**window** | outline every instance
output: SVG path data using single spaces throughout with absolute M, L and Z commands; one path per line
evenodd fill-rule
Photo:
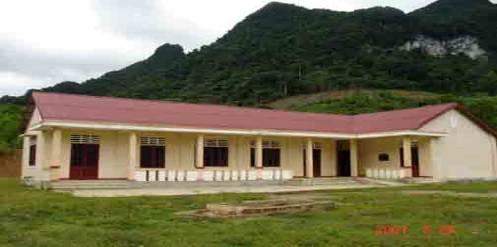
M 389 161 L 389 154 L 385 153 L 380 153 L 378 156 L 378 160 L 381 161 Z
M 30 138 L 29 151 L 29 160 L 28 165 L 32 167 L 32 166 L 36 166 L 36 137 L 32 137 Z
M 204 166 L 209 167 L 228 167 L 228 151 L 229 153 L 228 145 L 228 141 L 224 139 L 208 139 L 204 141 Z
M 400 166 L 402 167 L 406 167 L 404 163 L 404 153 L 403 149 L 404 150 L 402 146 L 399 150 L 400 160 Z
M 140 137 L 140 168 L 165 168 L 165 159 L 166 155 L 165 148 L 165 139 L 160 137 Z
M 263 167 L 279 167 L 280 165 L 280 146 L 279 142 L 273 141 L 263 141 Z M 251 144 L 250 157 L 251 155 L 251 164 L 250 162 L 251 167 L 255 167 L 255 152 L 256 146 L 255 141 L 252 141 Z
M 318 142 L 313 142 L 312 147 L 313 145 L 313 162 L 316 164 L 320 164 L 321 158 L 321 151 L 323 148 L 323 147 L 322 143 Z M 304 175 L 305 177 L 306 173 L 306 169 L 305 169 L 307 161 L 307 143 L 303 142 L 305 143 L 302 143 L 303 157 Z M 316 176 L 317 173 L 313 174 Z
M 251 167 L 255 167 L 255 147 L 251 147 L 250 150 L 250 165 Z
M 280 149 L 273 148 L 273 149 L 268 148 L 264 148 L 263 151 L 263 166 L 266 167 L 279 167 L 280 165 Z

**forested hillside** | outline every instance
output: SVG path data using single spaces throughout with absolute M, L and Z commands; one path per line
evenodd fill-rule
M 22 115 L 22 109 L 20 106 L 7 104 L 1 104 L 0 107 L 0 153 L 7 152 L 11 150 L 16 147 L 18 143 L 18 139 L 19 131 Z
M 438 104 L 452 102 L 456 102 L 461 104 L 470 109 L 473 114 L 484 120 L 492 126 L 497 128 L 497 96 L 460 96 L 449 94 L 439 94 L 416 91 L 394 90 L 347 90 L 343 91 L 336 91 L 290 97 L 270 103 L 269 108 L 299 111 L 325 113 L 354 114 L 367 113 L 417 107 L 433 104 Z
M 255 106 L 264 106 L 269 102 L 295 95 L 353 88 L 417 90 L 452 95 L 452 99 L 467 103 L 474 99 L 473 109 L 481 117 L 497 115 L 497 111 L 491 107 L 482 108 L 476 105 L 486 105 L 497 92 L 497 6 L 486 0 L 440 0 L 425 7 L 410 13 L 405 13 L 397 9 L 378 7 L 347 12 L 304 8 L 293 5 L 274 2 L 267 5 L 244 19 L 217 41 L 186 54 L 180 45 L 163 44 L 151 57 L 127 67 L 81 83 L 65 82 L 41 90 L 48 91 L 141 98 L 165 99 L 183 101 Z M 346 112 L 353 106 L 347 102 L 333 105 L 333 111 Z M 22 103 L 23 98 L 3 97 L 0 102 Z M 412 106 L 408 104 L 398 104 L 390 108 Z M 358 108 L 350 112 L 363 111 Z
M 274 2 L 267 5 L 247 17 L 216 42 L 186 54 L 179 45 L 164 44 L 149 58 L 118 71 L 110 72 L 99 78 L 89 80 L 80 84 L 67 82 L 43 90 L 50 91 L 143 98 L 170 99 L 246 105 L 256 105 L 291 95 L 347 88 L 371 88 L 416 90 L 460 94 L 483 92 L 494 96 L 497 92 L 497 11 L 497 6 L 486 0 L 441 0 L 408 14 L 397 9 L 377 7 L 349 12 L 340 12 L 316 9 L 312 10 L 292 5 Z

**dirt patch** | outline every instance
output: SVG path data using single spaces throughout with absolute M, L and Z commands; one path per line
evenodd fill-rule
M 410 191 L 402 191 L 403 194 L 412 195 L 438 195 L 453 196 L 458 197 L 479 198 L 497 198 L 497 194 L 496 192 L 492 193 L 480 193 L 464 192 L 444 191 L 429 190 L 423 191 L 425 190 L 414 190 Z
M 21 176 L 21 168 L 22 150 L 16 150 L 11 152 L 5 153 L 0 153 L 0 177 L 12 177 L 17 178 Z
M 273 199 L 269 200 L 247 201 L 237 204 L 218 203 L 214 204 L 207 204 L 205 208 L 199 210 L 183 212 L 178 213 L 178 215 L 199 218 L 224 218 L 247 217 L 251 217 L 263 215 L 269 215 L 283 213 L 297 212 L 321 209 L 333 209 L 336 205 L 335 203 L 327 200 L 317 200 L 303 199 L 290 198 L 286 199 Z

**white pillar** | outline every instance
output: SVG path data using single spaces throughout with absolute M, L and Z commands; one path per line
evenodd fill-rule
M 41 172 L 38 178 L 39 180 L 46 181 L 50 180 L 50 176 L 49 172 L 50 172 L 46 158 L 47 156 L 45 152 L 46 148 L 45 147 L 45 131 L 40 131 L 36 136 L 36 161 L 35 159 L 36 165 L 36 169 L 40 170 Z
M 403 151 L 404 167 L 410 167 L 412 166 L 411 147 L 411 138 L 407 136 L 405 137 L 404 137 L 402 141 Z
M 357 140 L 355 139 L 351 139 L 350 142 L 350 157 L 351 175 L 353 177 L 357 177 L 358 175 L 358 149 Z
M 61 166 L 62 141 L 62 131 L 59 129 L 54 129 L 52 133 L 51 155 L 50 174 L 50 180 L 57 180 L 60 178 Z
M 497 177 L 497 143 L 495 137 L 491 136 L 488 137 L 490 138 L 491 152 L 492 168 L 493 174 L 491 174 L 495 177 Z
M 331 169 L 331 176 L 337 176 L 337 141 L 335 140 L 331 140 L 330 150 L 331 156 L 331 163 L 330 161 Z
M 307 138 L 306 141 L 306 177 L 310 178 L 314 177 L 313 172 L 313 143 L 311 138 Z
M 27 175 L 26 172 L 26 170 L 29 166 L 29 162 L 30 144 L 31 136 L 29 136 L 25 135 L 23 138 L 23 143 L 22 162 L 22 170 L 21 178 Z
M 256 160 L 255 164 L 256 168 L 262 169 L 263 167 L 263 141 L 261 136 L 257 136 L 256 141 L 256 145 L 255 156 Z
M 197 135 L 196 146 L 196 163 L 195 165 L 197 169 L 203 169 L 204 167 L 204 136 L 203 134 L 199 134 Z
M 135 178 L 135 171 L 138 165 L 138 157 L 137 159 L 138 149 L 137 136 L 135 132 L 131 132 L 129 136 L 129 161 L 128 176 L 128 180 L 134 180 Z

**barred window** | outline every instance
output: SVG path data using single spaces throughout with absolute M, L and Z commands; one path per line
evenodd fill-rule
M 36 166 L 36 137 L 32 137 L 30 138 L 29 149 L 29 160 L 28 165 L 32 167 L 35 166 Z
M 140 137 L 140 168 L 165 168 L 166 150 L 166 146 L 165 148 L 166 143 L 165 138 L 159 137 Z
M 262 151 L 263 161 L 263 167 L 279 167 L 280 165 L 280 143 L 276 141 L 263 141 L 263 147 Z M 256 159 L 255 155 L 256 143 L 257 142 L 253 141 L 251 143 L 250 158 L 251 156 L 251 164 L 250 162 L 251 167 L 255 167 Z
M 208 139 L 204 141 L 204 166 L 209 167 L 228 167 L 228 155 L 229 151 L 228 144 L 228 140 L 224 139 Z

